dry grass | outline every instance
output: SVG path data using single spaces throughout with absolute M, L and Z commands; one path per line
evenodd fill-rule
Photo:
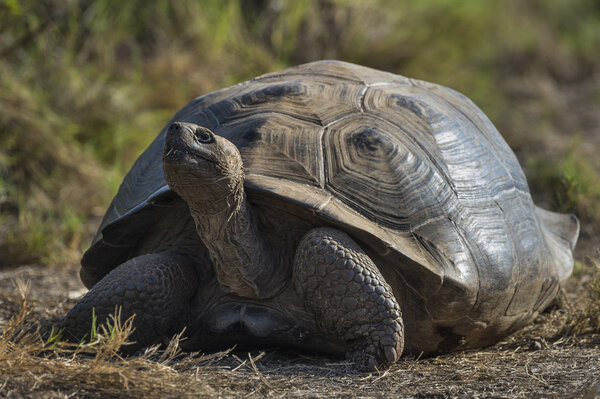
M 592 333 L 600 333 L 600 250 L 596 250 L 596 256 L 586 258 L 586 264 L 588 271 L 581 276 L 583 288 L 578 296 L 576 300 L 582 303 L 578 306 L 573 306 L 567 301 L 565 305 L 569 306 L 569 318 L 565 323 L 562 333 L 568 335 L 580 335 Z
M 126 340 L 129 327 L 125 322 L 112 333 L 99 334 L 91 344 L 75 346 L 66 344 L 48 344 L 41 336 L 48 336 L 49 325 L 63 315 L 82 291 L 73 267 L 53 270 L 39 267 L 27 267 L 0 273 L 0 397 L 137 397 L 154 398 L 177 397 L 437 397 L 583 397 L 587 393 L 593 397 L 600 394 L 600 329 L 590 322 L 590 317 L 599 315 L 600 296 L 590 297 L 598 281 L 591 271 L 596 265 L 590 260 L 570 283 L 562 300 L 563 304 L 540 316 L 534 324 L 494 346 L 477 351 L 458 353 L 426 359 L 404 359 L 389 369 L 376 373 L 356 373 L 350 363 L 321 356 L 273 349 L 262 352 L 245 353 L 232 351 L 209 354 L 179 352 L 177 336 L 167 348 L 154 347 L 137 356 L 122 357 L 115 349 Z M 60 283 L 64 290 L 51 289 Z
M 45 397 L 64 397 L 73 395 L 79 397 L 120 397 L 127 395 L 138 397 L 175 397 L 204 395 L 215 393 L 210 387 L 193 379 L 189 374 L 192 369 L 201 367 L 207 371 L 211 370 L 211 363 L 227 354 L 219 353 L 204 356 L 194 353 L 182 355 L 178 348 L 179 337 L 175 337 L 167 348 L 159 351 L 158 347 L 150 348 L 138 356 L 122 357 L 117 351 L 126 341 L 131 329 L 131 319 L 122 324 L 116 323 L 111 331 L 101 330 L 90 343 L 75 345 L 42 338 L 45 324 L 49 321 L 46 317 L 52 315 L 52 310 L 40 308 L 41 303 L 31 303 L 29 295 L 29 286 L 20 280 L 16 280 L 15 294 L 2 293 L 1 300 L 11 316 L 3 325 L 0 341 L 0 374 L 2 378 L 0 394 L 16 393 L 20 396 Z

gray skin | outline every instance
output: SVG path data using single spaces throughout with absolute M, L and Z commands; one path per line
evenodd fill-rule
M 488 346 L 533 320 L 552 300 L 572 270 L 572 253 L 578 234 L 577 218 L 542 210 L 534 204 L 517 158 L 485 115 L 463 95 L 437 85 L 342 62 L 319 61 L 264 76 L 200 97 L 179 111 L 131 169 L 105 215 L 94 242 L 82 259 L 81 279 L 90 290 L 62 320 L 66 338 L 79 339 L 89 332 L 93 309 L 100 323 L 121 306 L 123 319 L 135 314 L 133 342 L 125 351 L 133 351 L 168 339 L 185 328 L 184 350 L 208 350 L 227 347 L 290 346 L 344 355 L 362 368 L 370 369 L 396 361 L 402 353 L 423 355 Z
M 403 350 L 403 324 L 400 308 L 391 289 L 371 259 L 345 232 L 330 227 L 312 228 L 300 240 L 293 259 L 291 283 L 272 281 L 273 269 L 289 261 L 287 256 L 264 239 L 258 229 L 258 223 L 244 192 L 244 175 L 241 155 L 235 145 L 205 128 L 193 124 L 177 122 L 170 125 L 163 160 L 165 176 L 170 187 L 186 201 L 201 240 L 205 243 L 218 283 L 209 280 L 211 287 L 204 290 L 200 304 L 196 295 L 206 282 L 199 278 L 197 270 L 202 268 L 194 257 L 194 249 L 182 247 L 166 252 L 135 257 L 114 269 L 88 292 L 68 314 L 62 324 L 71 337 L 83 337 L 89 329 L 91 307 L 100 321 L 106 319 L 118 307 L 122 307 L 122 317 L 135 316 L 135 330 L 131 338 L 135 343 L 126 350 L 133 351 L 157 342 L 166 342 L 170 336 L 186 327 L 191 329 L 190 337 L 183 347 L 212 347 L 216 334 L 219 347 L 249 335 L 257 342 L 268 342 L 315 349 L 336 354 L 343 353 L 361 369 L 370 369 L 397 361 Z

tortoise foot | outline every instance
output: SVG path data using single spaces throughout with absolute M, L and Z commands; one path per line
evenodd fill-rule
M 64 329 L 64 338 L 73 341 L 79 341 L 90 336 L 93 314 L 96 318 L 98 326 L 106 323 L 110 316 L 114 314 L 117 308 L 121 308 L 120 316 L 122 322 L 135 315 L 133 322 L 134 330 L 128 339 L 132 344 L 121 349 L 126 352 L 132 352 L 152 344 L 167 340 L 185 326 L 185 319 L 189 311 L 189 300 L 197 288 L 198 280 L 192 264 L 186 257 L 169 253 L 161 253 L 140 256 L 127 261 L 114 269 L 101 280 L 72 308 L 58 326 Z
M 359 328 L 360 331 L 350 335 L 353 336 L 359 335 L 360 338 L 348 341 L 346 345 L 347 349 L 346 354 L 347 359 L 355 363 L 357 369 L 361 371 L 373 371 L 378 367 L 387 366 L 396 362 L 400 356 L 399 349 L 402 349 L 402 323 L 393 322 L 389 324 L 383 323 L 364 325 Z M 370 331 L 369 335 L 365 335 L 364 331 Z
M 359 246 L 345 233 L 331 228 L 318 228 L 312 230 L 304 236 L 298 247 L 294 261 L 294 286 L 303 298 L 307 309 L 314 313 L 317 325 L 321 326 L 323 332 L 337 338 L 341 337 L 346 343 L 346 357 L 356 363 L 358 368 L 364 370 L 371 370 L 378 366 L 383 366 L 397 361 L 403 351 L 403 323 L 400 308 L 390 288 L 373 262 Z

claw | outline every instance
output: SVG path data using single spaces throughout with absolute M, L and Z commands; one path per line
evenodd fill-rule
M 383 346 L 382 345 L 369 343 L 369 337 L 363 337 L 363 338 L 350 342 L 346 358 L 355 363 L 355 370 L 363 372 L 370 372 L 387 367 L 396 362 L 399 358 L 398 351 L 392 346 L 387 345 Z
M 398 355 L 396 349 L 390 346 L 386 346 L 384 349 L 385 358 L 388 363 L 395 363 L 398 359 Z

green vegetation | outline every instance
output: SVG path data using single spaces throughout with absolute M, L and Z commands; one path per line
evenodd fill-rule
M 554 203 L 555 210 L 565 212 L 575 212 L 583 219 L 583 223 L 595 226 L 597 235 L 600 222 L 600 158 L 594 157 L 586 157 L 580 136 L 575 136 L 565 149 L 563 155 L 558 160 L 540 156 L 529 158 L 529 179 L 532 183 L 532 188 L 537 191 L 547 191 Z
M 595 0 L 547 1 L 542 0 L 490 2 L 451 0 L 404 1 L 306 0 L 141 1 L 0 0 L 0 267 L 30 263 L 57 264 L 78 260 L 124 174 L 173 113 L 194 97 L 284 66 L 325 58 L 341 59 L 451 86 L 472 98 L 492 119 L 524 162 L 537 200 L 552 208 L 578 212 L 589 234 L 600 233 L 600 166 L 592 148 L 600 148 L 598 139 L 600 86 L 597 76 L 600 57 L 600 8 Z M 570 138 L 577 132 L 579 142 Z

